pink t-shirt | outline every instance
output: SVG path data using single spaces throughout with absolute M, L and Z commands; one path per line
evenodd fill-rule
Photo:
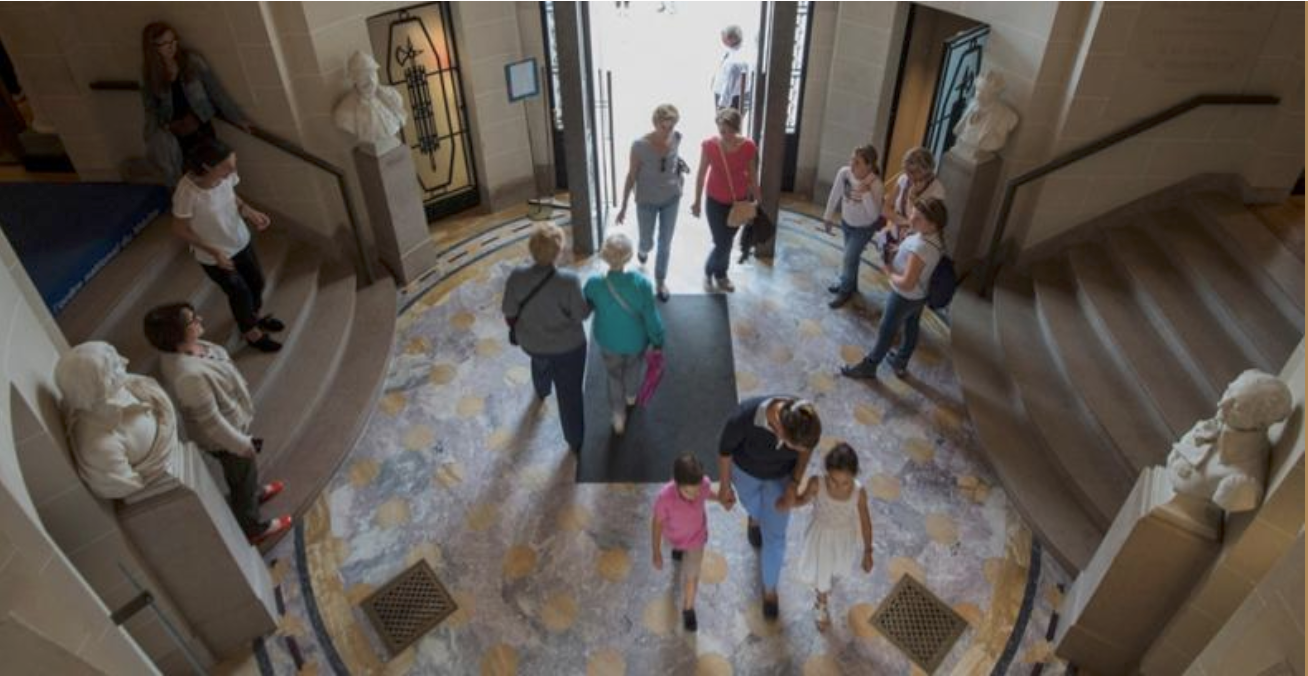
M 753 141 L 746 138 L 734 151 L 726 152 L 727 166 L 730 170 L 730 186 L 723 162 L 723 150 L 719 144 L 718 137 L 712 137 L 702 142 L 701 149 L 708 162 L 709 168 L 706 184 L 706 192 L 709 197 L 720 203 L 727 204 L 747 198 L 749 191 L 748 169 L 757 155 L 757 147 Z M 732 190 L 734 186 L 734 196 Z
M 707 518 L 705 504 L 711 488 L 711 483 L 706 476 L 702 481 L 700 493 L 695 501 L 688 501 L 681 497 L 675 481 L 670 481 L 661 488 L 654 503 L 654 513 L 661 523 L 664 537 L 674 548 L 681 550 L 692 550 L 701 548 L 706 544 L 708 537 Z

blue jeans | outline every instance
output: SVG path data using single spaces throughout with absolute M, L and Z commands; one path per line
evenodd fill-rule
M 705 275 L 721 280 L 727 278 L 733 242 L 737 229 L 727 226 L 727 218 L 731 208 L 731 204 L 723 204 L 710 197 L 706 197 L 706 203 L 705 212 L 711 232 L 713 241 L 713 247 L 708 256 L 705 265 Z
M 842 220 L 841 225 L 841 230 L 844 236 L 844 249 L 839 287 L 839 293 L 847 295 L 858 291 L 858 278 L 862 254 L 876 231 L 876 226 L 858 227 L 852 227 Z
M 732 466 L 732 484 L 739 501 L 751 517 L 758 522 L 762 536 L 761 560 L 762 582 L 765 593 L 776 591 L 785 555 L 786 535 L 790 513 L 778 511 L 775 506 L 776 501 L 786 492 L 790 476 L 773 479 L 759 479 L 745 472 L 737 465 Z
M 872 351 L 865 356 L 864 360 L 878 366 L 886 356 L 896 335 L 902 326 L 904 333 L 903 339 L 892 359 L 892 366 L 905 369 L 918 341 L 920 319 L 923 309 L 926 305 L 926 299 L 914 300 L 905 298 L 892 289 L 888 297 L 878 330 L 877 339 Z
M 680 201 L 680 195 L 661 205 L 647 205 L 636 203 L 639 232 L 639 251 L 646 256 L 654 247 L 654 231 L 657 223 L 658 231 L 658 238 L 655 268 L 655 279 L 659 282 L 666 281 L 670 254 L 671 243 L 676 224 Z
M 559 415 L 564 437 L 571 448 L 580 451 L 584 441 L 584 409 L 583 386 L 587 352 L 587 345 L 583 342 L 579 347 L 564 353 L 549 355 L 531 354 L 531 372 L 536 395 L 542 399 L 550 395 L 551 385 L 557 390 Z

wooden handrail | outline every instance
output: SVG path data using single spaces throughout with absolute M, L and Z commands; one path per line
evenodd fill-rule
M 1277 105 L 1280 101 L 1279 97 L 1267 95 L 1197 95 L 1093 141 L 1068 151 L 1049 161 L 1008 180 L 1004 192 L 991 241 L 981 275 L 982 283 L 981 292 L 984 298 L 990 293 L 998 273 L 999 257 L 1008 221 L 1018 188 L 1062 168 L 1171 120 L 1199 107 L 1209 105 Z
M 224 119 L 233 129 L 245 133 L 334 176 L 345 208 L 349 227 L 355 243 L 361 271 L 366 285 L 371 285 L 376 277 L 371 261 L 366 254 L 366 249 L 358 225 L 357 213 L 348 188 L 346 171 L 284 138 L 259 127 L 251 127 L 248 131 Z M 127 80 L 92 81 L 89 85 L 90 89 L 97 91 L 139 91 L 140 87 L 138 82 Z

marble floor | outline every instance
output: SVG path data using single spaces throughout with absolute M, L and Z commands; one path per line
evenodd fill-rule
M 439 273 L 405 292 L 386 389 L 362 439 L 305 519 L 269 556 L 285 613 L 278 633 L 262 642 L 250 659 L 223 666 L 226 674 L 922 674 L 867 621 L 899 576 L 916 576 L 967 620 L 969 627 L 936 673 L 959 675 L 1061 673 L 1045 637 L 1068 576 L 1037 547 L 980 454 L 951 366 L 947 325 L 930 315 L 907 380 L 887 376 L 872 384 L 839 378 L 837 366 L 857 360 L 870 343 L 886 290 L 884 275 L 865 264 L 862 298 L 839 312 L 826 309 L 826 286 L 839 260 L 839 242 L 801 209 L 783 212 L 777 259 L 732 267 L 738 291 L 729 297 L 739 395 L 792 391 L 816 400 L 824 422 L 823 448 L 844 439 L 859 451 L 875 527 L 875 569 L 839 580 L 832 598 L 833 627 L 823 635 L 813 626 L 812 593 L 783 571 L 781 620 L 768 623 L 758 609 L 758 558 L 745 540 L 744 511 L 709 506 L 710 540 L 699 598 L 699 634 L 682 632 L 674 599 L 676 577 L 650 565 L 648 518 L 657 485 L 575 485 L 575 464 L 561 437 L 553 399 L 534 405 L 526 356 L 507 343 L 498 304 L 506 272 L 527 258 L 525 218 L 486 226 L 469 237 L 447 238 Z M 419 558 L 429 561 L 460 606 L 455 615 L 400 655 L 387 656 L 357 604 L 371 592 Z M 685 216 L 676 238 L 673 293 L 700 293 L 698 272 L 707 241 L 705 225 Z M 809 516 L 800 509 L 790 523 L 792 563 Z M 596 268 L 585 260 L 569 262 L 584 271 Z

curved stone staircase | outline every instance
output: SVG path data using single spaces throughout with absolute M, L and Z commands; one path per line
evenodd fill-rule
M 1164 463 L 1172 443 L 1198 420 L 1211 416 L 1226 384 L 1244 369 L 1256 367 L 1276 374 L 1304 336 L 1304 267 L 1242 203 L 1221 192 L 1202 192 L 1187 196 L 1181 204 L 1141 212 L 1021 271 L 1005 270 L 988 301 L 969 291 L 956 296 L 951 315 L 953 356 L 968 407 L 985 451 L 1020 512 L 1063 565 L 1078 571 L 1088 562 L 1143 467 Z
M 250 385 L 256 409 L 253 433 L 266 441 L 258 462 L 262 479 L 285 478 L 288 488 L 263 510 L 266 515 L 289 512 L 298 517 L 306 511 L 362 433 L 384 382 L 395 328 L 397 295 L 393 281 L 387 277 L 360 289 L 353 268 L 304 239 L 295 238 L 295 228 L 274 215 L 274 227 L 255 235 L 256 249 L 267 279 L 264 308 L 288 323 L 280 353 L 266 354 L 246 347 L 240 339 L 224 295 L 206 276 L 179 239 L 172 235 L 168 215 L 154 221 L 95 277 L 56 319 L 71 344 L 92 340 L 108 341 L 130 360 L 129 371 L 158 377 L 158 354 L 145 340 L 141 321 L 150 307 L 169 302 L 190 301 L 205 320 L 207 340 L 226 346 Z

